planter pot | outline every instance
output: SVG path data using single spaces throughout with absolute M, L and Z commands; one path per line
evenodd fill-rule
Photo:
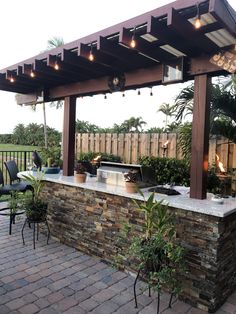
M 85 173 L 81 174 L 77 174 L 73 175 L 75 176 L 75 181 L 78 183 L 84 183 L 86 180 L 87 174 Z
M 29 221 L 36 222 L 44 221 L 46 219 L 47 211 L 47 204 L 44 203 L 38 204 L 31 203 L 31 205 L 29 204 L 27 209 L 26 210 L 26 215 Z
M 42 167 L 42 171 L 46 174 L 58 174 L 60 171 L 60 167 Z
M 137 184 L 133 182 L 125 182 L 126 192 L 129 193 L 137 193 Z

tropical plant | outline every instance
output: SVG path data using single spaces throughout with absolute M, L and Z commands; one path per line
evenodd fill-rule
M 155 201 L 155 194 L 152 192 L 146 201 L 144 195 L 141 191 L 140 193 L 143 198 L 143 201 L 134 201 L 138 211 L 144 215 L 143 219 L 144 223 L 142 229 L 138 235 L 134 231 L 132 227 L 129 223 L 124 224 L 124 230 L 121 231 L 120 235 L 118 253 L 123 252 L 125 259 L 130 261 L 130 265 L 134 262 L 138 270 L 138 273 L 135 281 L 134 288 L 135 304 L 137 308 L 136 286 L 137 280 L 141 273 L 146 279 L 148 290 L 152 289 L 158 293 L 157 313 L 159 313 L 160 293 L 163 287 L 170 289 L 171 295 L 169 305 L 171 308 L 172 297 L 180 293 L 181 289 L 181 275 L 184 274 L 185 269 L 184 264 L 184 251 L 182 247 L 176 243 L 175 237 L 176 233 L 172 215 L 168 214 L 168 205 L 164 204 L 163 200 L 159 201 Z M 127 241 L 127 239 L 130 239 L 131 244 L 127 251 L 122 247 Z
M 43 165 L 47 166 L 48 167 L 59 167 L 62 165 L 61 154 L 61 148 L 59 147 L 55 147 L 56 146 L 52 147 L 46 148 L 41 148 L 41 158 L 42 156 Z
M 23 200 L 23 208 L 25 211 L 26 215 L 29 220 L 34 220 L 34 221 L 43 219 L 46 217 L 47 209 L 47 203 L 45 203 L 41 197 L 41 194 L 44 183 L 43 181 L 44 177 L 44 173 L 43 173 L 38 170 L 36 175 L 28 174 L 22 174 L 22 178 L 31 184 L 32 187 L 34 192 L 34 193 L 31 194 L 33 195 L 25 194 L 25 198 Z
M 188 122 L 186 122 L 180 126 L 178 131 L 179 133 L 178 141 L 179 146 L 178 148 L 180 149 L 184 159 L 185 159 L 188 164 L 190 164 L 191 156 L 191 152 L 192 134 L 192 123 Z
M 168 117 L 172 117 L 173 115 L 174 110 L 173 106 L 167 103 L 163 103 L 158 110 L 158 112 L 162 112 L 165 116 L 165 130 L 166 130 L 168 123 Z

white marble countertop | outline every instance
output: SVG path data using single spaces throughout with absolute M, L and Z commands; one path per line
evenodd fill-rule
M 169 196 L 162 194 L 156 194 L 156 200 L 160 200 L 163 199 L 168 205 L 172 207 L 204 214 L 219 217 L 224 217 L 236 211 L 236 198 L 229 197 L 224 199 L 223 204 L 218 204 L 212 201 L 211 199 L 213 195 L 208 193 L 207 199 L 204 200 L 190 199 L 188 192 L 188 189 L 184 188 L 179 192 L 183 193 L 181 195 L 173 196 Z M 87 179 L 85 183 L 76 183 L 74 176 L 64 176 L 60 173 L 58 174 L 45 174 L 44 177 L 46 181 L 78 187 L 82 188 L 111 194 L 130 198 L 139 200 L 143 200 L 142 196 L 138 193 L 131 194 L 127 193 L 124 187 L 117 186 L 113 185 L 108 185 L 104 183 L 98 182 L 96 177 L 91 177 L 87 174 Z M 29 171 L 18 173 L 19 178 L 23 174 L 31 173 L 32 174 L 37 175 L 37 172 Z M 142 190 L 146 199 L 149 195 L 151 193 L 147 191 L 147 189 L 142 189 Z M 182 187 L 172 187 L 178 190 Z

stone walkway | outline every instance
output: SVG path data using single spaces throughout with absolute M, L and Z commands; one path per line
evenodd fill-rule
M 124 314 L 131 313 L 149 314 L 156 313 L 156 303 L 155 296 L 148 298 L 147 291 L 143 293 L 140 289 L 143 284 L 139 283 L 138 309 L 134 309 L 133 291 L 132 289 L 134 278 L 127 274 L 116 270 L 104 263 L 98 258 L 89 256 L 67 246 L 50 239 L 49 245 L 46 245 L 46 237 L 40 234 L 34 251 L 32 241 L 32 230 L 26 227 L 25 232 L 26 245 L 22 246 L 21 231 L 23 220 L 17 221 L 13 228 L 12 236 L 8 236 L 8 226 L 9 218 L 0 216 L 0 314 L 31 314 L 35 313 L 48 314 L 64 313 L 69 314 L 82 314 L 86 313 L 101 314 L 115 313 Z M 171 309 L 167 309 L 168 295 L 164 293 L 161 298 L 161 312 L 166 314 L 177 313 L 206 313 L 200 310 L 195 309 L 180 301 L 176 301 Z M 236 292 L 223 306 L 217 314 L 236 313 Z

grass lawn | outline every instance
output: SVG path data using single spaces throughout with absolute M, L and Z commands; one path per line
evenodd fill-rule
M 1 144 L 0 142 L 0 151 L 25 151 L 40 150 L 40 147 L 34 146 L 21 145 L 9 144 Z

